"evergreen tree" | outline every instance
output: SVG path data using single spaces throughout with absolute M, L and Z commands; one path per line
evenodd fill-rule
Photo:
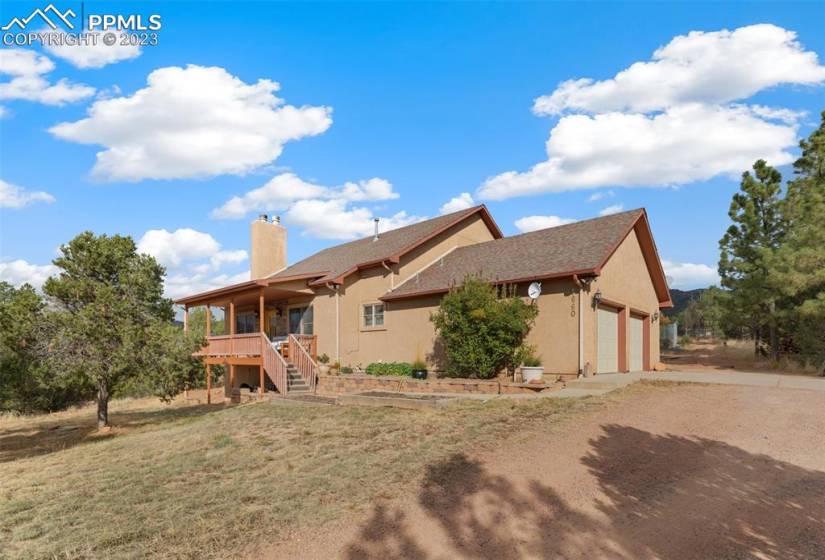
M 108 426 L 108 401 L 113 391 L 123 384 L 142 378 L 161 398 L 169 398 L 181 390 L 185 383 L 201 372 L 199 363 L 190 356 L 201 345 L 197 336 L 184 336 L 182 329 L 172 326 L 173 313 L 171 301 L 162 296 L 164 269 L 150 256 L 137 253 L 135 243 L 130 237 L 100 235 L 84 232 L 61 248 L 62 255 L 53 261 L 62 271 L 45 282 L 44 292 L 53 299 L 58 308 L 47 325 L 48 335 L 40 338 L 48 341 L 41 354 L 56 372 L 66 375 L 79 375 L 96 389 L 99 427 Z
M 779 315 L 787 332 L 790 350 L 804 354 L 806 358 L 816 360 L 821 366 L 825 360 L 825 110 L 820 125 L 808 138 L 800 142 L 801 156 L 794 164 L 796 178 L 789 182 L 783 208 L 787 230 L 782 244 L 775 253 L 770 263 L 773 287 L 787 300 Z
M 770 280 L 770 263 L 773 253 L 781 244 L 784 234 L 781 194 L 781 174 L 762 159 L 753 165 L 753 173 L 744 172 L 739 192 L 734 195 L 729 210 L 729 216 L 733 222 L 720 241 L 720 253 L 719 270 L 722 286 L 731 290 L 728 311 L 730 322 L 741 322 L 751 330 L 754 338 L 756 353 L 760 351 L 763 337 L 768 334 L 770 348 L 775 355 L 778 350 L 777 324 L 775 312 L 776 307 L 776 292 Z
M 88 386 L 78 376 L 57 376 L 40 360 L 37 351 L 40 327 L 49 317 L 41 296 L 28 284 L 16 288 L 5 282 L 0 282 L 0 411 L 31 412 L 58 410 L 87 399 L 91 394 Z

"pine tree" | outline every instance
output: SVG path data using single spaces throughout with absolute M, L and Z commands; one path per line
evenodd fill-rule
M 778 351 L 777 322 L 775 312 L 777 295 L 770 278 L 770 264 L 773 254 L 781 244 L 784 234 L 781 193 L 781 174 L 762 159 L 753 165 L 753 174 L 747 171 L 743 174 L 739 192 L 734 194 L 729 211 L 729 216 L 733 222 L 720 241 L 720 253 L 719 270 L 722 286 L 732 291 L 728 306 L 728 322 L 734 324 L 739 323 L 749 328 L 754 338 L 755 352 L 760 353 L 763 338 L 767 331 L 769 347 L 775 356 Z
M 779 313 L 789 337 L 792 350 L 803 354 L 805 359 L 818 361 L 820 368 L 825 360 L 825 111 L 823 111 L 821 124 L 807 139 L 800 142 L 801 156 L 794 164 L 796 178 L 788 183 L 787 194 L 782 206 L 787 230 L 782 244 L 773 256 L 770 263 L 772 283 L 787 301 Z

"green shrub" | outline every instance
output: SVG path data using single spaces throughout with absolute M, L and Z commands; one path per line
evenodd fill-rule
M 322 364 L 326 364 L 330 362 L 330 358 L 326 353 L 322 353 L 322 354 L 318 356 L 318 362 Z
M 404 362 L 376 362 L 368 365 L 365 372 L 369 375 L 384 376 L 411 376 L 413 368 L 411 364 Z
M 537 307 L 516 296 L 515 290 L 502 287 L 496 288 L 483 279 L 467 276 L 462 284 L 443 297 L 438 311 L 430 316 L 437 332 L 446 357 L 446 372 L 448 376 L 488 379 L 505 369 L 511 372 L 520 363 L 528 349 L 525 345 L 525 341 L 538 313 Z
M 344 366 L 340 368 L 340 373 L 343 374 L 349 374 L 353 373 L 353 368 L 349 366 Z
M 523 366 L 528 367 L 540 367 L 542 364 L 541 358 L 537 356 L 531 351 L 524 357 L 522 362 Z

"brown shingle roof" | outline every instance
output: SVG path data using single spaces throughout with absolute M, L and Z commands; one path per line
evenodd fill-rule
M 643 208 L 583 221 L 458 248 L 385 295 L 382 299 L 392 299 L 446 291 L 469 275 L 478 275 L 491 281 L 512 282 L 578 273 L 596 273 L 644 213 Z
M 276 273 L 268 278 L 269 282 L 283 280 L 297 276 L 316 276 L 315 284 L 339 281 L 346 275 L 366 266 L 378 264 L 382 261 L 396 261 L 400 256 L 441 232 L 458 223 L 473 214 L 479 212 L 495 236 L 501 237 L 501 233 L 486 208 L 482 205 L 430 219 L 400 228 L 381 233 L 377 241 L 370 237 L 346 243 L 325 249 Z

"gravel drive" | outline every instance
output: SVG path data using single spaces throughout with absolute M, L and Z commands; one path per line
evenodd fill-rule
M 374 503 L 366 514 L 298 534 L 264 553 L 269 558 L 303 558 L 450 559 L 454 558 L 777 559 L 825 559 L 825 392 L 755 387 L 682 385 L 659 388 L 632 388 L 619 401 L 597 411 L 580 415 L 554 429 L 515 437 L 494 451 L 478 455 L 456 455 L 427 469 L 416 492 L 399 499 Z

